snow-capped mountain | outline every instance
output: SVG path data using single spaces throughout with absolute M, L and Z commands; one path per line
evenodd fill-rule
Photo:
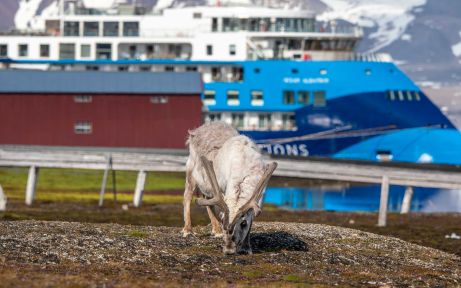
M 286 9 L 310 9 L 317 13 L 317 20 L 322 21 L 338 20 L 362 26 L 365 31 L 365 36 L 359 48 L 359 52 L 383 52 L 390 53 L 398 64 L 416 81 L 455 83 L 461 83 L 461 0 L 283 0 L 279 1 L 263 0 L 220 0 L 221 5 L 229 1 L 242 3 L 249 3 L 282 7 Z M 21 29 L 43 27 L 43 22 L 41 15 L 52 15 L 58 12 L 58 7 L 55 0 L 1 0 L 0 5 L 0 32 L 14 28 Z M 216 5 L 218 0 L 135 0 L 156 9 L 197 5 Z M 110 7 L 115 0 L 100 0 L 96 1 L 84 0 L 85 4 L 99 8 L 104 7 Z

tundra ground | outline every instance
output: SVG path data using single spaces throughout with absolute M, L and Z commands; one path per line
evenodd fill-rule
M 184 240 L 179 233 L 182 222 L 181 188 L 183 174 L 154 174 L 149 176 L 157 183 L 149 183 L 142 208 L 134 208 L 129 204 L 132 199 L 131 185 L 135 182 L 135 174 L 117 174 L 118 202 L 114 201 L 109 192 L 103 208 L 97 208 L 100 175 L 84 171 L 75 180 L 76 172 L 41 171 L 36 202 L 30 207 L 23 205 L 26 170 L 4 171 L 0 170 L 0 180 L 10 200 L 6 212 L 0 214 L 0 287 L 86 286 L 127 287 L 155 284 L 159 286 L 192 284 L 196 286 L 218 285 L 287 286 L 311 285 L 328 287 L 337 284 L 341 286 L 425 286 L 460 287 L 461 240 L 444 238 L 451 233 L 461 235 L 461 214 L 389 214 L 387 228 L 376 228 L 377 215 L 373 213 L 304 212 L 286 211 L 267 205 L 258 220 L 252 242 L 256 254 L 231 257 L 224 257 L 221 252 L 222 240 L 209 238 L 208 220 L 205 209 L 193 206 L 192 219 L 196 236 Z M 274 178 L 271 185 L 292 185 L 292 180 Z M 369 234 L 364 231 L 391 236 L 410 242 Z M 409 243 L 440 249 L 450 254 L 413 245 Z M 356 230 L 305 223 L 315 223 L 352 228 Z M 62 223 L 69 220 L 78 223 Z M 59 173 L 71 173 L 63 176 Z M 295 183 L 300 186 L 307 183 Z

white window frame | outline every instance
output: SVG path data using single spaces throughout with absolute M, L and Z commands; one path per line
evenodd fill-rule
M 238 90 L 228 90 L 226 94 L 227 96 L 227 105 L 232 106 L 236 106 L 240 105 L 239 92 Z M 237 96 L 237 99 L 229 99 L 229 96 Z
M 77 121 L 74 125 L 74 133 L 80 135 L 85 135 L 92 134 L 93 130 L 92 123 L 88 121 Z
M 75 95 L 74 98 L 74 102 L 77 103 L 91 103 L 92 101 L 92 96 L 90 95 Z
M 167 96 L 154 96 L 150 97 L 150 102 L 153 104 L 167 104 L 169 101 L 169 97 Z

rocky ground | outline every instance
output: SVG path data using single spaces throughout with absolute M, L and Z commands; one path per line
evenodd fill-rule
M 264 222 L 256 223 L 252 240 L 254 255 L 224 256 L 221 251 L 222 240 L 210 237 L 208 227 L 195 227 L 196 235 L 186 238 L 181 237 L 180 228 L 65 222 L 28 221 L 0 221 L 0 286 L 10 287 L 79 286 L 107 287 L 160 286 L 174 286 L 182 284 L 191 284 L 195 286 L 208 286 L 212 284 L 219 286 L 247 285 L 264 286 L 298 286 L 304 284 L 316 284 L 321 287 L 339 286 L 402 287 L 459 287 L 461 283 L 461 257 L 413 244 L 398 239 L 350 229 L 318 224 Z

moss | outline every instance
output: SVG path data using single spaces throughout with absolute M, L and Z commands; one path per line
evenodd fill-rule
M 146 232 L 138 230 L 132 230 L 128 232 L 128 236 L 133 237 L 142 238 L 146 238 L 149 234 Z
M 302 278 L 299 277 L 299 276 L 291 274 L 287 275 L 286 275 L 281 278 L 285 281 L 290 282 L 302 282 Z
M 264 275 L 263 274 L 262 271 L 244 271 L 242 274 L 246 277 L 251 279 L 254 278 L 259 278 Z

